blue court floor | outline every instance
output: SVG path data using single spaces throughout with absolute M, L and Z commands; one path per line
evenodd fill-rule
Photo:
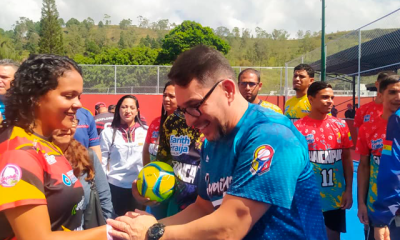
M 342 233 L 341 239 L 344 240 L 364 240 L 364 237 L 363 226 L 360 222 L 357 216 L 357 175 L 358 161 L 353 161 L 354 165 L 353 186 L 353 205 L 351 209 L 347 210 L 346 215 L 347 229 L 347 233 L 343 234 Z

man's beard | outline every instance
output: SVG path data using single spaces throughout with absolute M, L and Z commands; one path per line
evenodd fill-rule
M 219 140 L 225 136 L 227 135 L 227 131 L 228 127 L 227 128 L 227 123 L 225 124 L 218 124 L 216 128 L 216 134 L 215 132 L 214 136 L 212 140 L 206 139 L 209 141 L 215 141 Z

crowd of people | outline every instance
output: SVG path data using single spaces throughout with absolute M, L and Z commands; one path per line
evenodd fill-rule
M 101 102 L 96 103 L 94 116 L 80 102 L 84 82 L 80 67 L 72 60 L 66 57 L 46 54 L 31 56 L 20 65 L 10 60 L 0 60 L 0 109 L 1 113 L 0 146 L 0 240 L 61 239 L 128 239 L 166 240 L 171 239 L 340 239 L 340 234 L 346 232 L 346 210 L 353 206 L 353 198 L 357 198 L 358 216 L 365 229 L 365 240 L 400 239 L 399 146 L 400 76 L 388 70 L 379 74 L 376 83 L 377 97 L 354 112 L 352 104 L 348 109 L 359 132 L 354 145 L 346 120 L 337 118 L 333 87 L 327 82 L 314 81 L 314 69 L 305 63 L 294 68 L 293 85 L 296 95 L 285 103 L 284 109 L 260 98 L 259 93 L 262 87 L 261 72 L 251 68 L 244 69 L 237 77 L 226 58 L 217 50 L 204 46 L 197 46 L 181 54 L 173 64 L 163 91 L 161 114 L 148 125 L 141 113 L 138 99 L 132 95 L 124 95 L 114 106 Z M 176 177 L 174 196 L 160 203 L 140 195 L 135 184 L 140 171 L 147 163 L 160 160 L 172 166 Z M 353 196 L 353 160 L 359 160 L 357 175 L 357 196 Z M 351 152 L 354 147 L 361 159 L 352 159 Z

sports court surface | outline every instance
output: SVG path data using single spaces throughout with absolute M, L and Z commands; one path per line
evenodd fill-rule
M 347 228 L 347 233 L 341 235 L 341 239 L 344 240 L 362 240 L 364 239 L 363 226 L 360 222 L 357 216 L 357 175 L 358 161 L 353 161 L 354 165 L 353 186 L 353 205 L 351 209 L 347 210 L 346 214 Z

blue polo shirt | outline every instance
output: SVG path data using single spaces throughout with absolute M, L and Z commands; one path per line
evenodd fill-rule
M 227 194 L 271 205 L 269 209 L 257 222 L 244 238 L 250 240 L 284 239 L 297 240 L 323 240 L 327 239 L 326 231 L 321 209 L 321 199 L 308 153 L 308 146 L 304 136 L 300 133 L 286 116 L 250 103 L 248 109 L 234 129 L 225 136 L 216 141 L 205 141 L 201 154 L 200 173 L 198 191 L 200 197 L 210 201 L 216 210 L 222 203 L 223 196 Z
M 4 120 L 5 118 L 5 107 L 4 102 L 0 100 L 0 112 L 3 118 Z
M 99 137 L 97 133 L 96 126 L 94 118 L 91 113 L 87 109 L 81 108 L 77 110 L 76 116 L 79 121 L 74 138 L 87 148 L 95 146 L 100 145 Z

